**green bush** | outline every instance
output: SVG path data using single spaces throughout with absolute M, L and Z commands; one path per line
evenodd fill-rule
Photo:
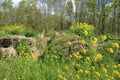
M 29 46 L 27 41 L 18 41 L 15 46 L 17 49 L 18 55 L 23 57 L 27 57 L 31 55 L 30 52 L 30 46 Z
M 28 37 L 34 37 L 38 34 L 34 31 L 32 30 L 26 30 L 24 33 L 25 36 Z
M 75 23 L 77 24 L 72 24 L 74 25 L 70 26 L 70 31 L 71 31 L 76 34 L 82 37 L 89 38 L 93 37 L 94 35 L 94 26 L 90 25 L 86 23 Z

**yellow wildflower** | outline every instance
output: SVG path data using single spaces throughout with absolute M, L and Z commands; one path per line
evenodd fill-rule
M 62 75 L 58 75 L 59 78 L 62 78 Z
M 84 45 L 86 44 L 85 40 L 81 40 L 80 42 L 83 46 Z
M 115 48 L 119 48 L 119 44 L 117 43 L 113 43 L 113 47 Z
M 117 65 L 115 65 L 112 67 L 116 69 L 117 67 Z
M 83 71 L 86 73 L 84 74 L 89 74 L 91 72 L 88 70 Z
M 70 76 L 74 75 L 73 74 L 72 71 L 69 75 Z
M 89 61 L 90 61 L 90 57 L 86 57 L 86 60 Z
M 78 74 L 75 75 L 75 76 L 78 80 L 80 78 Z
M 91 40 L 91 45 L 94 46 L 98 45 L 97 44 L 97 42 L 93 40 L 92 42 Z
M 88 31 L 85 30 L 83 34 L 86 36 L 88 35 Z
M 117 68 L 120 68 L 120 64 L 116 65 L 119 67 Z
M 107 38 L 104 34 L 102 37 L 102 41 L 105 41 Z
M 92 69 L 95 70 L 95 68 L 96 67 L 92 66 Z
M 3 80 L 7 80 L 5 77 Z
M 115 53 L 114 52 L 112 48 L 110 48 L 107 50 L 111 53 Z
M 66 68 L 64 69 L 69 70 L 69 67 L 67 66 L 64 67 Z
M 71 46 L 72 44 L 69 40 L 67 43 L 68 46 Z
M 95 72 L 95 74 L 99 77 L 100 77 L 100 73 L 99 72 Z
M 67 80 L 64 76 L 63 80 Z
M 119 76 L 120 74 L 120 72 L 116 70 L 112 72 L 117 76 Z
M 83 71 L 84 70 L 80 69 L 79 68 L 78 73 L 83 73 Z
M 94 56 L 94 61 L 97 61 L 102 59 L 102 54 L 98 53 L 99 54 L 96 54 L 95 58 Z
M 102 66 L 102 71 L 105 73 L 107 73 L 107 69 L 103 67 Z
M 97 42 L 99 40 L 95 37 L 93 40 Z
M 86 52 L 86 48 L 85 50 L 84 48 L 80 51 L 85 54 Z

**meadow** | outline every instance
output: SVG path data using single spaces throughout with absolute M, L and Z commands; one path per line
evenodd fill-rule
M 26 42 L 18 42 L 21 44 L 18 44 L 17 48 L 19 55 L 18 57 L 9 59 L 5 58 L 3 58 L 1 54 L 0 57 L 0 80 L 120 80 L 120 41 L 118 36 L 114 36 L 109 34 L 100 35 L 96 35 L 95 31 L 95 27 L 86 23 L 78 23 L 71 25 L 69 30 L 59 32 L 61 33 L 65 33 L 61 36 L 57 37 L 56 38 L 55 31 L 51 31 L 50 39 L 48 45 L 43 49 L 44 53 L 44 54 L 37 59 L 39 60 L 35 60 L 34 57 L 29 50 L 29 47 Z M 34 37 L 38 40 L 38 44 L 44 38 L 39 37 L 39 33 L 35 31 L 34 30 L 22 25 L 13 25 L 11 26 L 5 26 L 0 29 L 0 36 L 20 35 L 28 37 Z M 72 49 L 70 49 L 74 51 L 68 51 L 68 50 L 72 45 L 73 47 L 73 41 L 78 41 L 80 46 L 82 46 L 80 50 L 76 50 Z M 40 50 L 41 49 L 40 44 L 39 44 L 35 46 Z

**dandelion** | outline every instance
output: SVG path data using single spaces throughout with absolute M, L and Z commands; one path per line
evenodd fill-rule
M 105 41 L 107 38 L 104 34 L 102 37 L 102 41 Z
M 80 42 L 83 46 L 84 45 L 86 44 L 85 40 L 81 40 Z
M 95 62 L 101 60 L 102 58 L 102 54 L 98 53 L 94 58 L 94 60 Z
M 117 43 L 113 43 L 113 47 L 115 48 L 119 48 L 119 44 Z
M 114 52 L 112 48 L 110 48 L 107 50 L 111 53 L 115 53 Z
M 85 30 L 83 34 L 86 36 L 88 35 L 88 31 Z

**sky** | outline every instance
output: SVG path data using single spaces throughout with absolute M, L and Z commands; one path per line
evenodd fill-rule
M 17 5 L 21 0 L 11 0 L 13 1 L 13 5 Z

